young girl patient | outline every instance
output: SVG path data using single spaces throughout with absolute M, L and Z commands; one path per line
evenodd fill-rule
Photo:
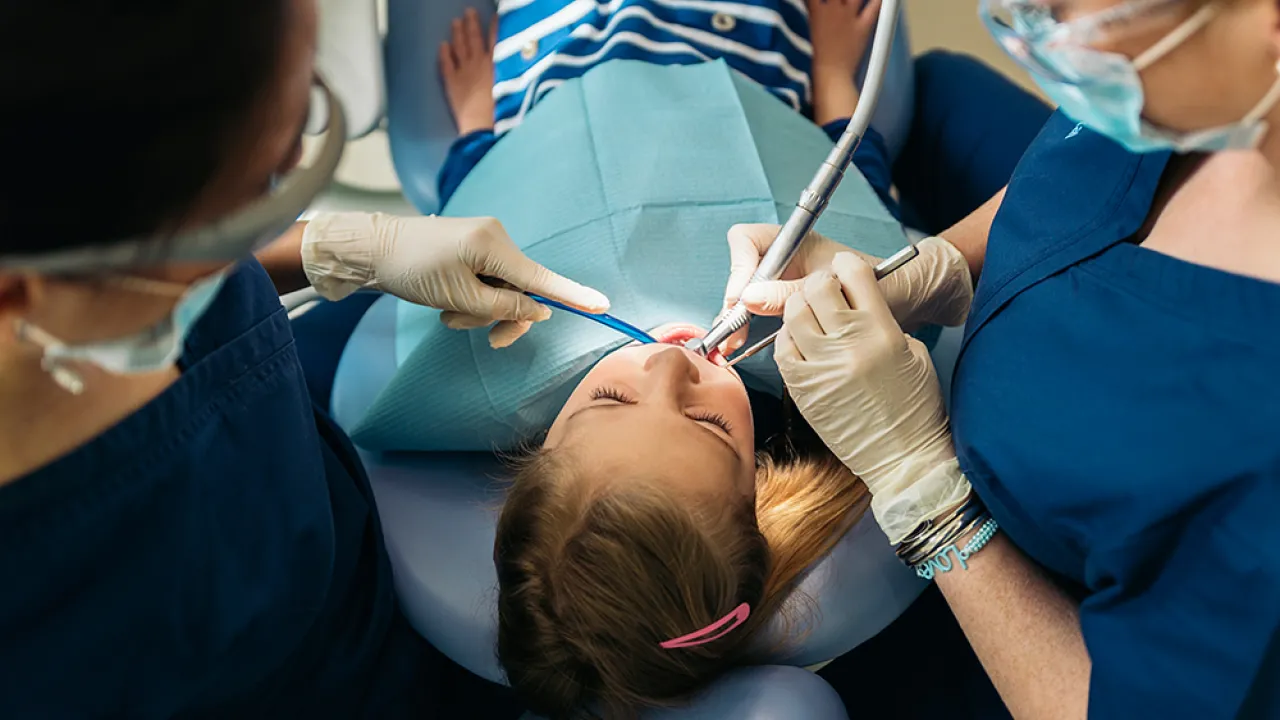
M 704 329 L 669 324 L 653 331 L 660 344 L 625 346 L 595 363 L 555 415 L 540 447 L 519 463 L 499 521 L 494 555 L 499 579 L 499 657 L 510 683 L 533 711 L 555 719 L 590 711 L 608 718 L 630 716 L 641 707 L 678 704 L 729 668 L 761 660 L 770 650 L 760 632 L 778 613 L 802 574 L 846 533 L 862 512 L 866 490 L 835 461 L 761 458 L 750 394 L 736 371 L 679 347 Z M 838 136 L 858 100 L 854 79 L 879 7 L 813 0 L 807 10 L 792 0 L 763 0 L 755 4 L 700 2 L 697 10 L 673 10 L 685 5 L 626 1 L 587 5 L 582 16 L 566 21 L 558 9 L 579 7 L 544 1 L 503 10 L 497 32 L 485 33 L 474 13 L 454 23 L 452 42 L 441 49 L 444 82 L 462 135 L 441 175 L 442 197 L 449 198 L 487 151 L 534 126 L 520 127 L 550 89 L 608 59 L 640 59 L 659 65 L 690 64 L 720 58 Z M 532 385 L 495 385 L 552 352 L 567 332 L 592 332 L 591 323 L 573 318 L 554 335 L 540 324 L 526 339 L 499 353 L 475 346 L 381 395 L 401 408 L 381 415 L 380 437 L 397 436 L 397 442 L 362 443 L 375 449 L 419 449 L 402 427 L 405 414 L 431 402 L 404 398 L 463 362 L 512 363 L 481 378 L 489 402 L 516 392 L 537 394 Z M 871 131 L 857 160 L 876 193 L 865 192 L 867 202 L 888 198 L 888 163 L 880 136 Z M 723 287 L 724 269 L 679 268 L 692 282 Z M 513 412 L 523 421 L 536 414 L 528 405 Z M 689 237 L 687 242 L 724 243 L 719 237 Z M 619 304 L 620 289 L 598 286 Z M 442 419 L 429 436 L 448 432 Z M 646 157 L 627 166 L 641 173 Z

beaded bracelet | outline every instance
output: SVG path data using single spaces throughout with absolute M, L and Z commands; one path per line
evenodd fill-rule
M 1000 528 L 994 518 L 988 517 L 976 534 L 969 541 L 964 548 L 960 549 L 953 543 L 944 547 L 935 555 L 924 562 L 914 566 L 917 575 L 926 580 L 932 580 L 936 574 L 950 572 L 957 564 L 964 570 L 968 569 L 967 560 L 988 544 Z M 951 561 L 948 552 L 956 558 L 956 562 Z

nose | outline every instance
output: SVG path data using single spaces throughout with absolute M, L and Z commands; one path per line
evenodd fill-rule
M 644 367 L 647 380 L 657 396 L 679 398 L 684 390 L 700 382 L 700 373 L 698 367 L 685 350 L 677 347 L 671 347 L 655 353 L 646 360 Z

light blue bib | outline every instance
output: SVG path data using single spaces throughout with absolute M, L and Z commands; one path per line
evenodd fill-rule
M 613 60 L 558 88 L 516 129 L 503 138 L 467 177 L 443 213 L 450 216 L 496 216 L 531 259 L 610 296 L 613 314 L 646 329 L 672 321 L 708 325 L 720 309 L 729 267 L 726 233 L 734 223 L 782 223 L 832 145 L 821 129 L 721 62 L 689 66 L 663 66 Z M 387 297 L 377 302 L 397 304 L 396 371 L 352 433 L 357 445 L 379 451 L 489 450 L 509 447 L 547 428 L 575 386 L 594 363 L 628 339 L 587 320 L 559 311 L 508 349 L 491 350 L 486 331 L 451 332 L 438 321 L 439 312 Z M 816 227 L 872 255 L 887 256 L 905 245 L 904 233 L 861 175 L 852 168 Z M 752 386 L 780 394 L 780 380 L 770 352 L 760 354 L 738 366 Z M 766 323 L 756 323 L 755 335 L 767 330 Z

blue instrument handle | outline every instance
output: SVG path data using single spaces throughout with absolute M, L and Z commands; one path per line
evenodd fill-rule
M 615 330 L 642 343 L 657 343 L 656 339 L 644 331 L 634 326 L 608 314 L 592 314 L 536 294 L 525 292 L 527 296 L 540 303 L 556 309 L 563 310 L 588 319 Z

